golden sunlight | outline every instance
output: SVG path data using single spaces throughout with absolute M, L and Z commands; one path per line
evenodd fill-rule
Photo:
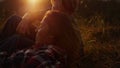
M 30 5 L 34 5 L 38 3 L 38 1 L 42 1 L 40 0 L 28 0 L 28 2 Z
M 44 5 L 42 4 L 44 0 L 27 0 L 28 8 L 31 10 L 37 10 L 38 6 L 39 7 Z
M 29 6 L 30 7 L 34 7 L 38 6 L 38 5 L 43 3 L 44 0 L 27 0 L 27 2 Z

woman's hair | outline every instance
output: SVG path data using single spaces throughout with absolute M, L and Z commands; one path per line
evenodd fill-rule
M 73 13 L 75 10 L 77 6 L 77 1 L 79 0 L 51 0 L 52 5 L 55 5 L 55 2 L 58 2 L 62 4 L 61 5 L 64 10 L 65 11 L 69 13 Z M 59 3 L 57 3 L 57 4 L 58 4 Z

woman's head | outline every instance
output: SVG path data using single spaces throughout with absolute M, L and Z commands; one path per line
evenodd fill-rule
M 70 14 L 74 12 L 77 6 L 77 0 L 51 0 L 52 6 L 53 9 L 62 11 L 66 12 Z

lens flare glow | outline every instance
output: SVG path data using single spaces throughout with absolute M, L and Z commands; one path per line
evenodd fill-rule
M 42 6 L 42 2 L 45 0 L 27 0 L 27 2 L 28 10 L 35 11 L 33 10 L 37 10 L 38 7 Z
M 51 0 L 24 0 L 25 4 L 26 4 L 26 8 L 27 12 L 33 12 L 45 10 L 49 8 L 50 8 L 51 5 L 49 4 L 51 4 L 50 1 Z
M 41 2 L 43 0 L 28 0 L 29 7 L 30 6 L 34 6 Z
M 39 1 L 37 0 L 28 0 L 28 2 L 30 5 L 34 5 Z

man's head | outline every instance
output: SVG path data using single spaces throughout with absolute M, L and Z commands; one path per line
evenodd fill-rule
M 51 0 L 52 5 L 52 9 L 58 10 L 71 14 L 74 12 L 77 6 L 77 1 L 79 0 Z
M 19 0 L 19 2 L 21 6 L 17 8 L 17 10 L 15 12 L 16 14 L 22 17 L 22 15 L 23 17 L 25 13 L 30 13 L 28 12 L 32 13 L 30 12 L 35 13 L 40 13 L 40 11 L 46 11 L 51 8 L 51 5 L 50 0 L 25 0 L 27 1 L 23 0 Z

